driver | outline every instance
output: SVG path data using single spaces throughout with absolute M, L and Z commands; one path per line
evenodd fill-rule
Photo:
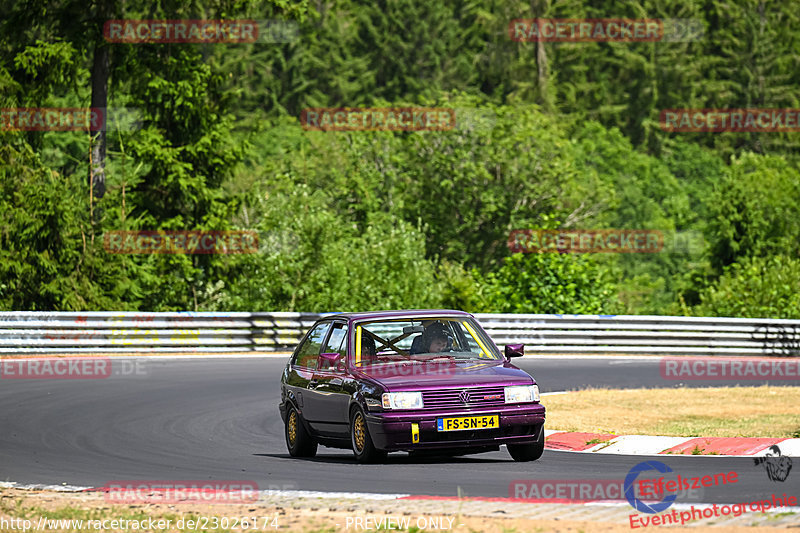
M 430 353 L 438 353 L 446 350 L 449 343 L 449 336 L 446 325 L 440 323 L 433 323 L 425 331 L 423 335 L 423 345 L 426 349 L 423 351 Z

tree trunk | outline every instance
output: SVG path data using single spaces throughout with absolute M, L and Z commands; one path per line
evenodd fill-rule
M 548 79 L 549 75 L 548 68 L 548 62 L 545 45 L 543 41 L 537 39 L 536 44 L 537 79 L 539 92 L 539 102 L 545 109 L 549 108 L 548 103 Z M 531 0 L 530 5 L 534 18 L 537 19 L 546 13 L 549 7 L 548 0 Z
M 91 83 L 92 87 L 91 102 L 91 110 L 93 119 L 90 123 L 90 130 L 92 138 L 92 154 L 89 172 L 89 186 L 93 188 L 93 197 L 99 199 L 103 197 L 105 192 L 105 165 L 107 142 L 106 135 L 109 67 L 109 48 L 101 35 L 95 45 Z M 108 19 L 110 11 L 109 2 L 105 1 L 98 4 L 98 19 L 102 21 L 101 26 Z

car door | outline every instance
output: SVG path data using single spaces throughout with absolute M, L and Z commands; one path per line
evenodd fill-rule
M 317 365 L 321 348 L 331 326 L 331 321 L 324 321 L 314 326 L 295 351 L 287 371 L 285 386 L 287 390 L 296 400 L 302 415 L 307 422 L 313 418 L 313 401 L 309 402 L 313 391 L 309 388 L 313 381 L 313 375 Z
M 311 394 L 309 398 L 313 405 L 314 418 L 313 423 L 314 429 L 322 435 L 335 437 L 348 434 L 348 428 L 349 420 L 348 416 L 349 396 L 344 390 L 343 385 L 346 374 L 345 366 L 347 335 L 347 323 L 337 321 L 332 324 L 321 353 L 336 353 L 340 355 L 340 362 L 338 366 L 325 366 L 326 361 L 320 360 L 313 374 L 313 378 L 309 388 Z

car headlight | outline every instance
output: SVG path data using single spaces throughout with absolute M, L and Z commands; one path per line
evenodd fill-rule
M 397 392 L 395 393 L 382 393 L 382 404 L 385 409 L 417 409 L 423 407 L 422 392 Z
M 537 385 L 532 385 L 530 386 L 513 386 L 504 388 L 505 403 L 514 403 L 537 402 L 540 400 L 539 390 Z

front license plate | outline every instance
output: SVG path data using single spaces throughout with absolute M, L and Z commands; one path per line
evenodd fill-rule
M 441 418 L 437 419 L 437 427 L 438 431 L 449 431 L 499 428 L 499 415 L 494 415 L 490 415 L 450 418 Z

